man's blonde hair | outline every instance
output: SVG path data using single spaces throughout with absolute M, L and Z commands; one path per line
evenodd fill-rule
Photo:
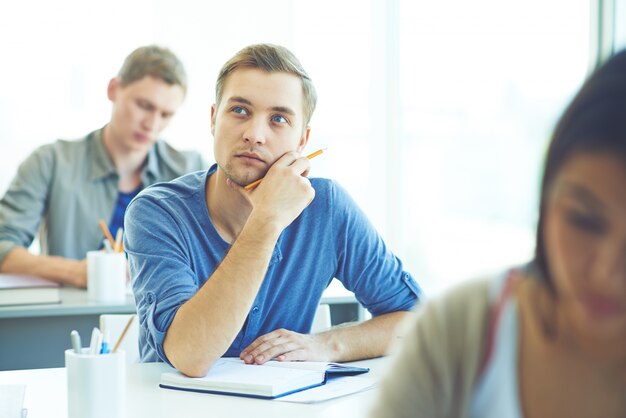
M 170 49 L 153 45 L 138 48 L 131 53 L 125 60 L 118 74 L 118 77 L 123 85 L 128 85 L 145 77 L 149 76 L 160 79 L 170 85 L 177 85 L 181 87 L 186 95 L 187 87 L 187 77 L 182 63 Z
M 302 84 L 304 100 L 303 108 L 304 118 L 304 129 L 308 126 L 316 105 L 317 95 L 311 79 L 303 68 L 301 64 L 294 54 L 286 48 L 278 45 L 268 44 L 251 45 L 239 51 L 228 61 L 224 65 L 220 71 L 216 84 L 216 103 L 218 107 L 222 97 L 223 90 L 227 77 L 239 68 L 257 68 L 265 71 L 269 73 L 274 72 L 284 72 L 298 76 L 301 80 Z

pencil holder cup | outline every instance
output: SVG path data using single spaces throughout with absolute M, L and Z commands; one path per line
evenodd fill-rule
M 65 364 L 67 372 L 67 390 L 68 418 L 101 418 L 124 417 L 126 408 L 125 398 L 126 386 L 125 351 L 119 351 L 115 353 L 96 355 L 89 355 L 89 348 L 84 348 L 82 354 L 77 353 L 72 349 L 65 350 Z
M 87 278 L 88 298 L 92 301 L 114 303 L 124 303 L 126 300 L 126 259 L 124 253 L 109 253 L 102 251 L 89 251 L 87 254 Z

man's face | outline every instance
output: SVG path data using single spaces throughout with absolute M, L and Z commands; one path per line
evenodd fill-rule
M 131 151 L 147 151 L 155 142 L 158 136 L 169 123 L 172 117 L 184 100 L 184 91 L 179 85 L 171 85 L 158 78 L 147 76 L 139 80 L 123 86 L 117 77 L 109 82 L 108 95 L 113 104 L 112 116 L 109 126 L 112 134 L 111 138 L 118 147 Z
M 274 162 L 288 151 L 303 151 L 308 140 L 309 128 L 303 129 L 303 94 L 301 80 L 295 75 L 282 72 L 269 73 L 259 69 L 243 68 L 235 71 L 227 78 L 223 90 L 221 102 L 212 107 L 212 131 L 214 138 L 214 154 L 219 167 L 227 176 L 237 184 L 244 186 L 264 176 Z

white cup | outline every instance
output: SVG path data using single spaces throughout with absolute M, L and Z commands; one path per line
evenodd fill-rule
M 72 349 L 65 350 L 65 364 L 67 372 L 67 386 L 68 418 L 101 418 L 124 417 L 126 410 L 126 371 L 125 362 L 126 356 L 124 350 L 119 350 L 115 353 L 96 355 L 89 355 L 89 348 L 83 348 L 83 354 L 78 354 Z
M 126 259 L 124 253 L 108 253 L 104 251 L 89 251 L 87 254 L 87 280 L 88 296 L 89 300 L 100 302 L 117 303 L 124 303 L 126 300 Z

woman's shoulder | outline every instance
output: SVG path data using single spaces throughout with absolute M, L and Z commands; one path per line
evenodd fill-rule
M 492 322 L 494 314 L 502 304 L 514 297 L 523 276 L 515 268 L 502 273 L 468 280 L 429 300 L 418 310 L 414 333 L 420 334 L 419 338 L 435 341 L 445 341 L 445 349 L 437 352 L 443 362 L 466 370 L 470 376 L 478 372 L 480 362 L 488 342 L 490 326 Z
M 485 315 L 489 308 L 492 290 L 496 284 L 500 281 L 500 277 L 484 277 L 482 278 L 475 278 L 461 283 L 440 294 L 428 299 L 419 312 L 427 311 L 440 320 L 447 322 L 452 326 L 459 322 L 464 323 Z
M 497 277 L 484 277 L 466 281 L 423 302 L 417 310 L 416 317 L 406 322 L 400 333 L 401 339 L 396 345 L 396 360 L 394 365 L 393 378 L 389 377 L 382 395 L 403 406 L 398 408 L 402 409 L 419 407 L 424 416 L 463 416 L 469 405 L 470 396 L 475 382 L 483 352 L 490 311 L 490 290 Z M 406 388 L 410 388 L 410 401 L 394 393 L 401 393 L 407 396 Z M 381 412 L 380 416 L 387 416 Z

